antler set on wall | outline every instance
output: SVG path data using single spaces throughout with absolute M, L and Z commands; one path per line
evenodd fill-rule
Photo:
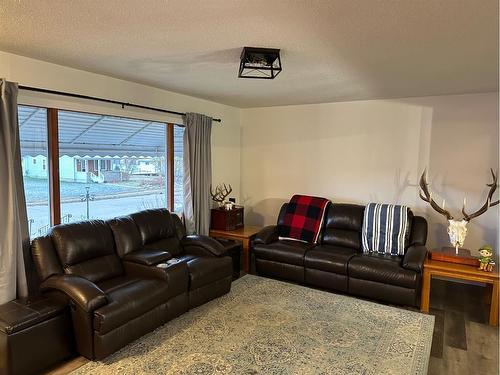
M 232 192 L 232 188 L 230 184 L 227 188 L 226 184 L 220 184 L 215 187 L 215 193 L 213 190 L 211 185 L 210 189 L 210 193 L 212 197 L 212 200 L 221 204 L 225 201 L 226 197 Z
M 444 200 L 443 203 L 443 207 L 440 207 L 432 198 L 432 193 L 428 189 L 429 185 L 427 181 L 427 170 L 424 171 L 420 179 L 419 187 L 420 185 L 420 190 L 419 194 L 421 199 L 429 203 L 434 210 L 443 215 L 449 220 L 453 219 L 452 215 L 448 211 L 444 209 Z
M 497 188 L 498 184 L 498 176 L 494 173 L 493 169 L 490 169 L 493 179 L 492 183 L 486 185 L 490 188 L 486 201 L 480 209 L 475 212 L 471 214 L 467 214 L 465 211 L 465 199 L 464 204 L 462 209 L 462 213 L 464 216 L 464 220 L 469 221 L 474 218 L 486 212 L 488 208 L 493 206 L 499 204 L 500 200 L 495 201 L 491 202 L 493 195 Z
M 464 216 L 462 220 L 469 221 L 474 218 L 479 216 L 487 211 L 489 207 L 495 206 L 500 203 L 500 200 L 492 202 L 492 198 L 497 188 L 498 182 L 498 176 L 494 173 L 493 169 L 490 169 L 493 179 L 492 183 L 486 185 L 490 188 L 487 199 L 483 206 L 475 212 L 471 214 L 467 214 L 465 210 L 465 198 L 464 200 L 464 204 L 462 209 L 462 213 Z M 420 198 L 425 201 L 429 203 L 434 210 L 443 215 L 449 220 L 453 220 L 453 217 L 450 212 L 444 209 L 444 200 L 443 203 L 443 207 L 439 206 L 432 198 L 432 194 L 428 188 L 429 184 L 427 181 L 427 170 L 424 170 L 419 182 L 420 190 Z

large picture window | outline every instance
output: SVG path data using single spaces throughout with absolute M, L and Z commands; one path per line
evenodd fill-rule
M 167 207 L 176 212 L 182 211 L 183 201 L 183 127 L 165 123 L 70 111 L 56 110 L 42 108 L 19 106 L 19 121 L 23 159 L 23 171 L 31 237 L 42 235 L 51 225 L 89 219 L 106 219 L 150 208 Z M 51 169 L 60 172 L 55 176 L 49 173 Z M 52 222 L 50 211 L 52 201 Z M 49 128 L 56 129 L 50 133 Z
M 167 124 L 155 122 L 76 112 L 58 111 L 59 143 L 59 172 L 61 203 L 61 221 L 74 221 L 97 218 L 106 219 L 150 208 L 166 207 L 166 132 Z
M 23 106 L 18 106 L 18 122 L 20 137 L 22 170 L 24 185 L 30 236 L 33 237 L 44 235 L 50 226 L 49 193 L 48 170 L 47 172 L 46 163 L 48 155 L 47 134 L 47 110 L 42 108 Z

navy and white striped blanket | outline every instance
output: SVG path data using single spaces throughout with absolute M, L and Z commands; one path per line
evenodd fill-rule
M 387 204 L 369 203 L 365 208 L 362 232 L 362 241 L 363 253 L 375 252 L 393 255 L 404 255 L 406 242 L 406 235 L 409 224 L 408 220 L 409 210 L 408 206 Z

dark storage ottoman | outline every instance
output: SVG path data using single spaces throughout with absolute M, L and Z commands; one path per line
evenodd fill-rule
M 75 348 L 72 325 L 69 308 L 65 302 L 56 302 L 44 297 L 39 297 L 35 300 L 14 300 L 0 306 L 0 375 L 15 374 L 32 374 L 37 373 L 63 360 L 75 355 Z

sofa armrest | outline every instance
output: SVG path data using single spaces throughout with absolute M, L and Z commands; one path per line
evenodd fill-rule
M 123 259 L 126 261 L 132 262 L 144 265 L 149 266 L 155 265 L 159 263 L 164 262 L 172 258 L 172 255 L 167 251 L 161 250 L 147 249 L 143 249 L 126 254 Z
M 423 269 L 423 264 L 426 258 L 427 250 L 425 246 L 410 246 L 407 250 L 405 255 L 402 261 L 402 267 L 408 269 L 416 271 L 421 273 Z
M 225 255 L 226 250 L 224 246 L 219 242 L 211 237 L 200 235 L 188 235 L 183 238 L 181 242 L 183 247 L 189 254 L 190 250 L 201 250 L 208 254 L 206 255 L 220 256 Z
M 40 286 L 42 291 L 58 290 L 66 295 L 79 307 L 86 312 L 91 312 L 107 304 L 108 300 L 106 294 L 96 285 L 90 281 L 82 277 L 74 275 L 58 274 L 60 275 L 54 275 L 45 280 Z
M 268 244 L 272 242 L 278 241 L 279 238 L 277 225 L 269 225 L 260 230 L 257 234 L 254 240 L 254 244 Z

